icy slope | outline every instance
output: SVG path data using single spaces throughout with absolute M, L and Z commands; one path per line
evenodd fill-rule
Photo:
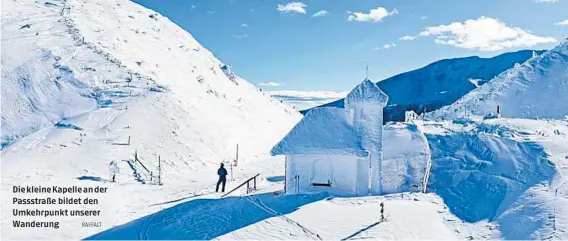
M 496 113 L 497 106 L 500 105 L 500 111 L 503 117 L 537 118 L 558 118 L 563 119 L 568 113 L 568 39 L 555 48 L 536 57 L 503 73 L 488 83 L 464 96 L 453 104 L 428 115 L 434 118 L 453 118 L 471 115 L 484 116 L 490 113 Z
M 468 222 L 487 220 L 496 224 L 504 239 L 566 239 L 568 235 L 568 147 L 568 123 L 564 121 L 540 121 L 517 119 L 496 119 L 482 122 L 425 123 L 423 129 L 432 150 L 432 166 L 428 190 L 441 196 L 452 212 L 461 219 Z
M 513 67 L 516 63 L 520 64 L 531 58 L 535 54 L 540 54 L 544 51 L 532 51 L 526 50 L 511 53 L 507 53 L 491 58 L 468 57 L 464 58 L 447 59 L 438 61 L 419 69 L 397 75 L 378 82 L 379 87 L 389 96 L 389 106 L 385 108 L 385 121 L 400 121 L 404 120 L 404 110 L 411 109 L 418 113 L 424 110 L 431 111 L 452 103 L 470 91 L 484 84 L 504 71 Z M 343 108 L 343 99 L 323 105 Z

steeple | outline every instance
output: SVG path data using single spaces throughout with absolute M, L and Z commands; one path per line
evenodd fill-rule
M 388 101 L 388 97 L 377 85 L 367 78 L 360 84 L 355 87 L 347 96 L 344 101 L 346 109 L 347 108 L 353 107 L 359 103 L 373 103 L 377 104 L 382 107 L 386 106 Z

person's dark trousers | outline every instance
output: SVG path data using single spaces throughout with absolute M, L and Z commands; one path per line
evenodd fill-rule
M 219 186 L 222 182 L 222 192 L 224 192 L 225 188 L 226 180 L 224 177 L 223 179 L 219 179 L 219 181 L 217 183 L 216 188 L 216 192 L 218 192 Z

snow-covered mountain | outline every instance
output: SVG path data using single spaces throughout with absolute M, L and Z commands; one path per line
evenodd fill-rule
M 385 121 L 399 121 L 404 120 L 404 114 L 405 110 L 413 110 L 418 113 L 424 110 L 429 111 L 435 110 L 443 106 L 449 105 L 467 93 L 490 80 L 504 71 L 524 62 L 534 56 L 542 53 L 544 51 L 533 51 L 526 50 L 522 51 L 507 53 L 492 58 L 468 57 L 464 58 L 446 59 L 435 62 L 422 68 L 397 75 L 378 82 L 379 87 L 389 96 L 389 105 L 385 109 Z M 321 106 L 329 106 L 343 108 L 343 99 L 341 99 Z M 309 109 L 301 112 L 306 114 Z
M 241 152 L 268 149 L 299 117 L 294 110 L 263 94 L 250 84 L 232 73 L 230 69 L 200 44 L 188 33 L 161 15 L 129 1 L 80 1 L 76 0 L 41 2 L 22 0 L 3 0 L 2 18 L 2 147 L 7 147 L 19 139 L 43 128 L 56 126 L 93 131 L 110 128 L 111 122 L 129 118 L 121 128 L 130 126 L 122 132 L 130 132 L 134 143 L 151 148 L 160 138 L 180 148 L 177 154 L 165 149 L 177 160 L 198 159 L 218 162 L 234 155 L 236 143 L 241 143 Z M 257 132 L 268 132 L 276 134 L 259 137 Z M 104 115 L 98 123 L 85 123 Z
M 481 87 L 472 91 L 451 105 L 442 108 L 428 115 L 435 118 L 457 118 L 472 115 L 483 116 L 497 112 L 497 105 L 503 117 L 532 118 L 550 118 L 561 119 L 568 115 L 568 38 L 555 48 L 531 59 L 505 72 Z

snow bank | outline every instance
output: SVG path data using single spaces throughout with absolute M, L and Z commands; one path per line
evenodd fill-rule
M 540 239 L 554 234 L 551 217 L 559 217 L 568 213 L 561 214 L 554 211 L 555 202 L 551 202 L 555 191 L 550 187 L 562 186 L 566 179 L 566 159 L 558 157 L 568 153 L 568 146 L 551 152 L 551 148 L 557 148 L 558 143 L 568 143 L 567 137 L 556 133 L 565 133 L 568 129 L 568 123 L 522 120 L 494 119 L 478 123 L 474 122 L 459 124 L 453 123 L 426 123 L 424 128 L 432 153 L 432 167 L 428 191 L 434 192 L 441 196 L 454 214 L 464 221 L 475 222 L 486 220 L 497 223 L 503 236 L 508 239 Z M 534 131 L 539 125 L 549 133 Z M 566 223 L 556 223 L 557 226 L 566 226 Z

